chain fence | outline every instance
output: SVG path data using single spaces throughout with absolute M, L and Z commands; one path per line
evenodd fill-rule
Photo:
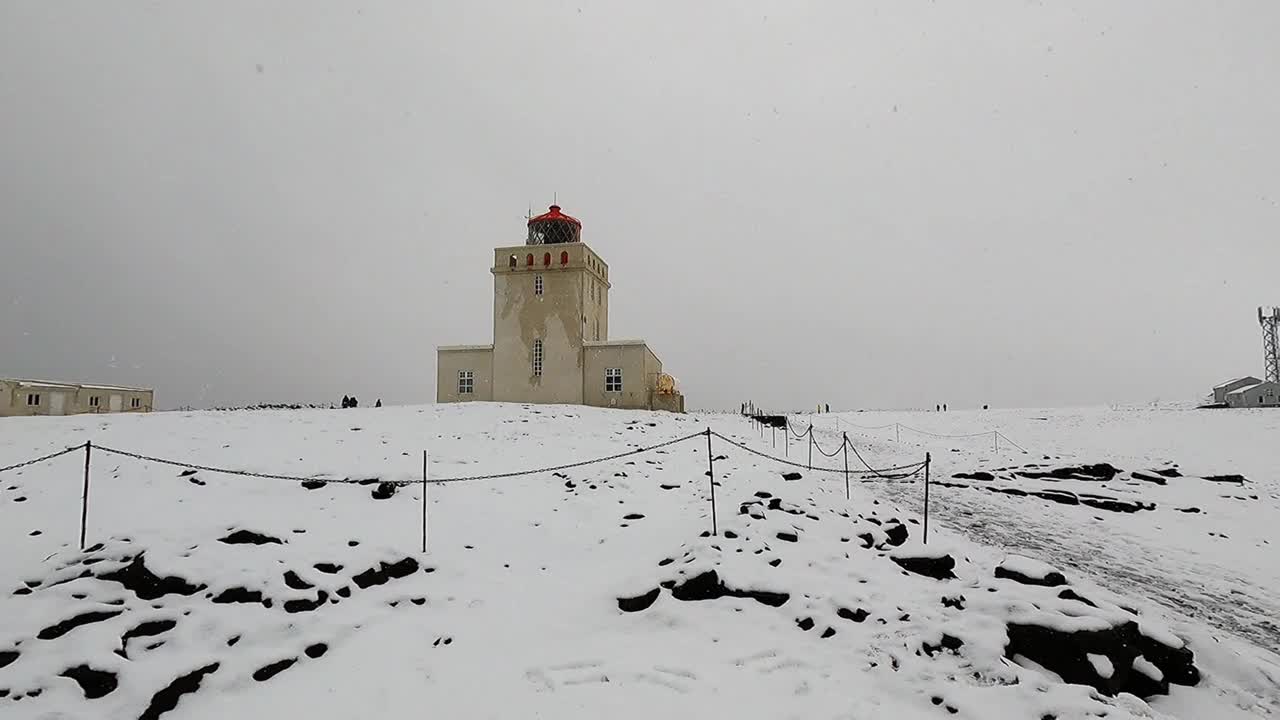
M 710 484 L 713 525 L 712 532 L 716 534 L 714 463 L 717 457 L 712 454 L 712 437 L 745 452 L 784 466 L 829 473 L 842 473 L 846 481 L 846 497 L 850 497 L 848 487 L 852 477 L 859 482 L 913 482 L 924 472 L 927 492 L 929 456 L 924 461 L 882 468 L 871 467 L 846 436 L 838 449 L 829 453 L 817 444 L 811 425 L 799 438 L 809 437 L 811 448 L 817 446 L 821 454 L 829 458 L 845 454 L 844 468 L 813 466 L 811 452 L 809 464 L 802 464 L 752 448 L 710 428 L 662 442 L 587 460 L 506 472 L 430 479 L 428 457 L 424 449 L 422 478 L 413 480 L 376 480 L 332 477 L 324 474 L 305 476 L 263 472 L 210 465 L 156 456 L 88 442 L 0 468 L 2 474 L 41 464 L 75 452 L 84 451 L 83 493 L 81 499 L 80 545 L 82 550 L 86 545 L 92 455 L 94 450 L 110 455 L 192 471 L 297 483 L 370 484 L 374 482 L 386 486 L 423 485 L 423 551 L 427 546 L 427 488 L 432 485 L 503 479 L 551 473 L 614 461 L 655 451 L 706 436 L 708 447 L 708 475 Z M 851 450 L 865 469 L 849 470 L 847 450 Z

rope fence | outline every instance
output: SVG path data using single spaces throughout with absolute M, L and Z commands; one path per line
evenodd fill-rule
M 843 425 L 866 431 L 872 431 L 895 428 L 895 441 L 901 442 L 901 431 L 905 430 L 924 436 L 940 439 L 965 439 L 987 437 L 992 437 L 994 451 L 998 453 L 1001 439 L 1023 453 L 1029 453 L 1024 447 L 1010 439 L 1001 430 L 992 430 L 975 433 L 957 434 L 943 434 L 919 429 L 898 422 L 877 426 L 861 426 L 835 416 L 834 420 L 838 428 Z
M 926 501 L 925 536 L 927 542 L 927 505 L 930 457 L 927 453 L 924 461 L 876 469 L 866 461 L 845 435 L 839 448 L 829 453 L 818 445 L 811 425 L 798 438 L 808 437 L 810 442 L 809 463 L 803 464 L 757 450 L 708 428 L 702 431 L 654 444 L 591 459 L 518 471 L 430 479 L 427 451 L 423 450 L 423 470 L 421 480 L 375 480 L 382 485 L 401 486 L 422 485 L 423 520 L 422 527 L 422 550 L 427 551 L 427 488 L 432 485 L 503 479 L 550 473 L 614 461 L 655 451 L 703 437 L 707 438 L 709 487 L 711 496 L 712 534 L 717 534 L 714 470 L 713 438 L 753 455 L 784 466 L 845 475 L 846 499 L 851 499 L 849 487 L 852 477 L 860 482 L 913 482 L 924 472 Z M 143 462 L 224 475 L 300 483 L 369 484 L 371 480 L 330 477 L 320 474 L 305 476 L 270 473 L 208 465 L 161 457 L 86 442 L 78 445 L 0 468 L 0 474 L 29 467 L 84 450 L 83 490 L 81 501 L 80 547 L 86 548 L 92 454 L 94 450 L 110 455 L 128 458 Z M 844 468 L 813 466 L 811 450 L 815 447 L 828 458 L 844 455 Z M 850 470 L 848 464 L 849 449 L 865 469 Z

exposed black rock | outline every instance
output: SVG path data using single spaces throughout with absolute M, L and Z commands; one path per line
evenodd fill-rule
M 327 652 L 328 648 L 327 644 L 323 643 L 316 643 L 308 646 L 304 651 L 309 658 L 315 659 L 321 657 Z
M 314 585 L 301 578 L 295 571 L 290 570 L 283 574 L 284 580 L 287 587 L 297 590 L 307 590 L 313 588 Z
M 264 597 L 261 591 L 255 590 L 249 590 L 243 587 L 232 587 L 223 591 L 211 599 L 211 603 L 220 604 L 249 603 L 258 604 L 263 603 Z
M 241 529 L 236 531 L 225 537 L 219 541 L 228 544 L 252 544 L 256 545 L 271 544 L 283 544 L 283 541 L 277 538 L 253 531 Z
M 87 699 L 95 699 L 100 698 L 114 691 L 118 686 L 118 680 L 116 674 L 108 671 L 94 669 L 85 664 L 63 670 L 60 676 L 70 678 L 78 683 Z
M 643 519 L 645 516 L 639 513 L 632 513 L 624 516 L 624 520 L 636 520 Z
M 1065 682 L 1089 686 L 1106 695 L 1113 696 L 1122 692 L 1128 692 L 1143 698 L 1168 693 L 1170 683 L 1195 686 L 1200 678 L 1190 648 L 1171 648 L 1141 634 L 1136 623 L 1131 621 L 1102 630 L 1066 632 L 1043 626 L 1012 623 L 1007 626 L 1009 641 L 1005 649 L 1006 657 L 1023 656 L 1059 675 Z M 1155 680 L 1133 669 L 1133 661 L 1141 655 L 1162 671 L 1163 679 Z M 1088 654 L 1105 655 L 1114 667 L 1110 678 L 1101 677 L 1087 658 Z
M 1020 497 L 1024 497 L 1028 495 L 1028 492 L 1017 488 L 1001 487 L 989 487 L 988 490 L 999 493 Z
M 958 653 L 964 642 L 957 637 L 944 633 L 939 645 L 932 645 L 928 643 L 922 643 L 922 650 L 927 656 L 931 657 L 935 654 L 944 650 L 948 650 L 954 653 Z
M 331 563 L 317 563 L 313 566 L 317 571 L 329 574 L 335 574 L 339 572 L 343 569 L 343 566 Z
M 1229 474 L 1225 475 L 1218 475 L 1204 476 L 1204 479 L 1211 482 L 1222 483 L 1244 484 L 1247 480 L 1244 476 L 1237 474 Z
M 308 490 L 313 490 L 320 489 L 326 486 L 328 482 L 321 480 L 308 480 L 300 482 L 300 486 Z
M 187 469 L 179 473 L 179 477 L 189 477 L 195 475 L 197 471 L 193 469 Z
M 1132 475 L 1135 479 L 1163 486 L 1167 484 L 1167 479 L 1161 475 L 1151 474 L 1140 471 L 1134 471 Z
M 122 614 L 123 610 L 115 610 L 111 611 L 92 611 L 80 614 L 43 629 L 37 634 L 37 638 L 44 640 L 56 639 L 81 626 L 106 620 Z
M 351 589 L 345 586 L 338 589 L 336 592 L 337 595 L 343 598 L 349 598 L 352 593 Z
M 384 500 L 393 497 L 399 488 L 395 483 L 387 482 L 381 482 L 371 493 L 371 497 L 376 500 Z
M 13 663 L 20 657 L 20 653 L 16 650 L 7 650 L 3 651 L 0 651 L 0 668 L 3 668 Z
M 776 537 L 781 540 L 794 543 L 798 541 L 798 536 L 796 533 L 788 532 L 777 532 Z
M 1196 514 L 1201 513 L 1201 510 L 1197 507 L 1189 507 L 1185 508 L 1176 508 L 1176 510 L 1183 513 Z
M 770 560 L 768 564 L 773 567 L 779 567 L 782 563 L 781 558 L 775 558 L 772 560 Z
M 1182 473 L 1176 468 L 1166 468 L 1168 469 L 1156 470 L 1152 472 L 1167 478 L 1173 478 L 1182 477 Z
M 1046 574 L 1044 578 L 1032 577 L 1001 565 L 995 568 L 994 577 L 999 578 L 1010 579 L 1022 584 L 1029 585 L 1049 587 L 1063 586 L 1067 583 L 1065 576 L 1057 571 L 1052 571 Z
M 782 479 L 786 481 L 794 481 L 802 479 L 802 475 L 797 472 L 788 472 L 782 474 Z
M 941 604 L 945 607 L 949 607 L 959 610 L 965 610 L 964 603 L 966 598 L 962 595 L 948 597 L 944 596 L 941 600 Z
M 855 611 L 852 611 L 846 608 L 839 608 L 837 611 L 837 615 L 843 619 L 849 620 L 856 623 L 862 623 L 870 614 L 865 610 L 860 608 Z
M 905 525 L 900 523 L 895 525 L 889 525 L 885 526 L 885 530 L 888 544 L 894 546 L 901 546 L 907 541 L 909 534 L 908 530 Z
M 861 533 L 856 536 L 864 542 L 863 547 L 870 550 L 874 545 L 874 537 L 869 533 Z
M 121 637 L 121 655 L 127 658 L 127 645 L 129 640 L 138 637 L 145 637 L 156 636 L 168 631 L 176 627 L 177 621 L 167 619 L 144 622 L 125 632 Z
M 1070 505 L 1079 505 L 1080 501 L 1076 494 L 1067 491 L 1055 490 L 1044 490 L 1040 491 L 1033 491 L 1029 494 L 1061 504 Z
M 1144 510 L 1154 510 L 1157 506 L 1153 503 L 1143 503 L 1139 501 L 1130 502 L 1106 497 L 1080 494 L 1080 502 L 1084 505 L 1113 512 L 1134 513 Z
M 724 537 L 730 539 L 735 539 L 739 537 L 737 533 L 731 530 L 726 530 L 723 534 Z
M 267 665 L 255 671 L 252 676 L 255 681 L 262 682 L 268 680 L 276 675 L 292 666 L 297 662 L 297 657 L 281 660 Z
M 988 472 L 982 471 L 970 473 L 956 473 L 951 477 L 959 479 L 968 479 L 982 481 L 991 481 L 995 479 L 994 475 Z
M 954 579 L 955 560 L 949 555 L 943 555 L 938 557 L 924 557 L 914 556 L 895 557 L 891 556 L 891 560 L 907 571 L 941 580 Z
M 1035 471 L 1017 471 L 1016 474 L 1023 477 L 1033 479 L 1045 478 L 1060 479 L 1068 479 L 1103 482 L 1110 481 L 1121 471 L 1107 463 L 1099 463 L 1072 467 L 1056 468 L 1045 472 Z
M 835 629 L 831 627 L 827 627 L 821 635 L 821 639 L 827 639 L 836 635 Z
M 636 612 L 648 609 L 656 600 L 660 593 L 660 588 L 655 588 L 650 591 L 634 597 L 617 599 L 619 609 L 624 612 Z
M 97 576 L 100 580 L 117 582 L 143 600 L 154 600 L 169 594 L 189 596 L 206 588 L 203 584 L 195 585 L 178 576 L 159 577 L 146 567 L 142 554 L 138 555 L 126 566 L 117 570 Z
M 351 579 L 362 590 L 372 586 L 384 584 L 390 580 L 406 577 L 417 571 L 420 565 L 414 558 L 407 557 L 394 563 L 381 562 L 379 568 L 371 568 L 356 575 Z
M 796 620 L 797 626 L 802 630 L 807 632 L 813 628 L 815 623 L 811 617 L 808 617 Z
M 779 607 L 789 600 L 790 595 L 785 593 L 756 590 L 744 590 L 727 587 L 720 579 L 715 570 L 708 570 L 680 584 L 671 584 L 672 596 L 682 601 L 696 601 L 717 599 L 723 597 L 733 597 L 750 598 L 772 607 Z
M 772 497 L 772 493 L 765 491 L 758 491 L 754 493 L 755 497 L 765 499 Z
M 196 692 L 205 676 L 214 672 L 219 668 L 220 664 L 215 662 L 177 678 L 164 688 L 156 693 L 143 713 L 139 716 L 139 720 L 156 720 L 163 714 L 175 708 L 182 695 Z
M 239 634 L 228 639 L 226 643 L 227 647 L 232 647 L 240 641 L 241 637 Z
M 325 590 L 320 590 L 315 599 L 305 598 L 295 599 L 289 600 L 284 603 L 284 608 L 287 613 L 310 612 L 318 608 L 328 601 L 328 594 Z

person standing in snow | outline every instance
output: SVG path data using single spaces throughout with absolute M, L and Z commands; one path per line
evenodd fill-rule
M 382 407 L 382 403 L 380 398 L 378 399 L 377 399 L 375 404 L 375 408 L 380 408 Z

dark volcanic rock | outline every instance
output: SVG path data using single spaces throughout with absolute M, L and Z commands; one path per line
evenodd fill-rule
M 16 650 L 8 650 L 4 651 L 0 651 L 0 668 L 3 668 L 13 663 L 20 657 L 20 653 Z
M 315 643 L 307 647 L 304 652 L 310 658 L 315 659 L 321 657 L 327 652 L 328 648 L 327 644 L 323 643 Z
M 797 472 L 788 472 L 782 474 L 783 480 L 788 481 L 794 481 L 802 479 L 802 475 Z
M 1061 504 L 1070 505 L 1079 505 L 1081 500 L 1073 493 L 1067 491 L 1053 490 L 1044 490 L 1040 491 L 1033 491 L 1029 494 Z
M 167 619 L 144 622 L 125 632 L 121 637 L 121 648 L 120 655 L 127 658 L 127 644 L 129 640 L 138 637 L 147 637 L 156 636 L 168 631 L 176 627 L 176 621 Z
M 95 699 L 100 698 L 114 691 L 118 686 L 118 680 L 116 674 L 108 671 L 94 669 L 84 664 L 63 670 L 60 676 L 70 678 L 78 683 L 87 699 Z
M 317 571 L 329 574 L 335 574 L 339 572 L 343 569 L 343 566 L 331 563 L 317 563 L 313 566 Z
M 1042 578 L 1032 577 L 1002 565 L 995 568 L 994 576 L 998 578 L 1010 579 L 1025 585 L 1052 587 L 1062 586 L 1067 583 L 1065 576 L 1057 571 L 1051 571 Z
M 196 692 L 205 676 L 214 672 L 220 667 L 219 663 L 215 662 L 177 678 L 164 688 L 156 693 L 143 713 L 139 716 L 139 720 L 156 720 L 163 714 L 175 708 L 182 695 Z
M 366 570 L 354 576 L 352 580 L 360 589 L 366 589 L 371 586 L 384 584 L 392 579 L 402 578 L 412 574 L 419 569 L 419 564 L 415 559 L 408 557 L 394 563 L 381 562 L 379 567 Z
M 777 608 L 789 600 L 790 594 L 758 590 L 744 590 L 727 587 L 721 580 L 715 570 L 708 570 L 680 584 L 671 584 L 672 596 L 681 601 L 696 601 L 717 599 L 723 597 L 737 597 L 754 599 L 761 603 Z
M 776 535 L 777 538 L 784 541 L 794 543 L 798 541 L 798 536 L 796 533 L 786 532 L 778 532 Z
M 895 525 L 886 525 L 884 529 L 887 536 L 887 544 L 894 546 L 901 546 L 907 541 L 909 534 L 908 530 L 905 525 L 900 523 Z
M 328 592 L 321 590 L 314 599 L 306 598 L 295 599 L 289 600 L 284 603 L 284 608 L 287 613 L 309 612 L 313 611 L 323 605 L 328 599 Z
M 1074 600 L 1096 608 L 1096 604 L 1084 597 L 1079 595 L 1074 590 L 1067 588 L 1059 592 L 1058 597 L 1062 599 Z
M 126 567 L 98 576 L 99 579 L 118 583 L 134 593 L 139 598 L 145 600 L 154 600 L 169 594 L 189 596 L 206 588 L 204 584 L 196 585 L 190 583 L 183 578 L 175 576 L 160 577 L 149 570 L 145 565 L 142 555 L 137 555 Z
M 257 590 L 249 590 L 243 587 L 233 587 L 225 590 L 212 598 L 211 602 L 218 604 L 249 603 L 256 604 L 260 604 L 264 602 L 264 598 L 262 592 Z
M 846 608 L 839 608 L 837 611 L 837 615 L 842 618 L 857 623 L 863 622 L 870 614 L 865 610 L 860 608 L 855 611 L 852 611 Z
M 1132 475 L 1135 479 L 1163 486 L 1167 484 L 1167 480 L 1163 475 L 1151 474 L 1140 471 L 1134 471 Z
M 290 570 L 283 574 L 284 580 L 287 587 L 297 590 L 305 590 L 313 588 L 315 586 L 301 578 L 295 571 Z
M 301 487 L 305 489 L 312 490 L 321 489 L 327 485 L 326 481 L 320 480 L 307 480 L 300 483 Z
M 656 600 L 660 593 L 660 588 L 655 588 L 650 591 L 635 597 L 617 599 L 619 609 L 625 612 L 636 612 L 648 609 Z
M 1237 474 L 1229 474 L 1227 475 L 1218 475 L 1204 476 L 1204 479 L 1211 482 L 1222 483 L 1231 483 L 1243 485 L 1247 480 L 1244 476 Z
M 969 473 L 956 473 L 951 477 L 958 479 L 968 479 L 982 481 L 991 481 L 995 479 L 994 475 L 990 473 L 982 471 Z
M 252 544 L 256 545 L 271 544 L 283 544 L 283 541 L 274 537 L 248 530 L 241 529 L 236 531 L 225 537 L 219 541 L 228 544 Z
M 907 571 L 941 580 L 954 579 L 955 560 L 949 555 L 942 555 L 937 557 L 925 556 L 891 556 L 891 560 Z
M 1096 464 L 1057 468 L 1046 472 L 1032 471 L 1019 471 L 1015 474 L 1024 477 L 1034 479 L 1040 478 L 1063 479 L 1069 479 L 1104 482 L 1110 481 L 1121 471 L 1108 463 L 1098 463 Z
M 276 675 L 292 666 L 297 662 L 297 657 L 280 660 L 265 666 L 255 671 L 252 676 L 255 681 L 262 682 L 268 680 Z
M 393 497 L 397 491 L 398 487 L 395 483 L 387 482 L 381 482 L 375 489 L 371 491 L 371 497 L 376 500 L 384 500 Z
M 796 620 L 797 626 L 802 630 L 807 632 L 813 628 L 815 623 L 813 619 L 809 617 Z
M 932 645 L 928 643 L 922 643 L 922 649 L 927 656 L 931 657 L 935 654 L 944 650 L 948 650 L 954 653 L 958 653 L 964 642 L 957 637 L 944 633 L 939 645 Z
M 43 629 L 37 634 L 37 638 L 44 640 L 56 639 L 81 626 L 106 620 L 122 614 L 123 610 L 113 611 L 93 611 L 80 614 Z
M 1102 630 L 1068 632 L 1043 626 L 1012 623 L 1007 626 L 1009 641 L 1005 649 L 1006 657 L 1022 656 L 1061 676 L 1068 683 L 1087 685 L 1110 697 L 1125 691 L 1144 698 L 1168 693 L 1169 684 L 1196 685 L 1200 677 L 1189 648 L 1171 648 L 1141 634 L 1136 623 L 1131 621 Z M 1133 661 L 1141 656 L 1161 670 L 1164 679 L 1155 680 L 1134 669 Z M 1112 677 L 1104 678 L 1099 675 L 1088 658 L 1090 654 L 1107 656 L 1113 667 Z

